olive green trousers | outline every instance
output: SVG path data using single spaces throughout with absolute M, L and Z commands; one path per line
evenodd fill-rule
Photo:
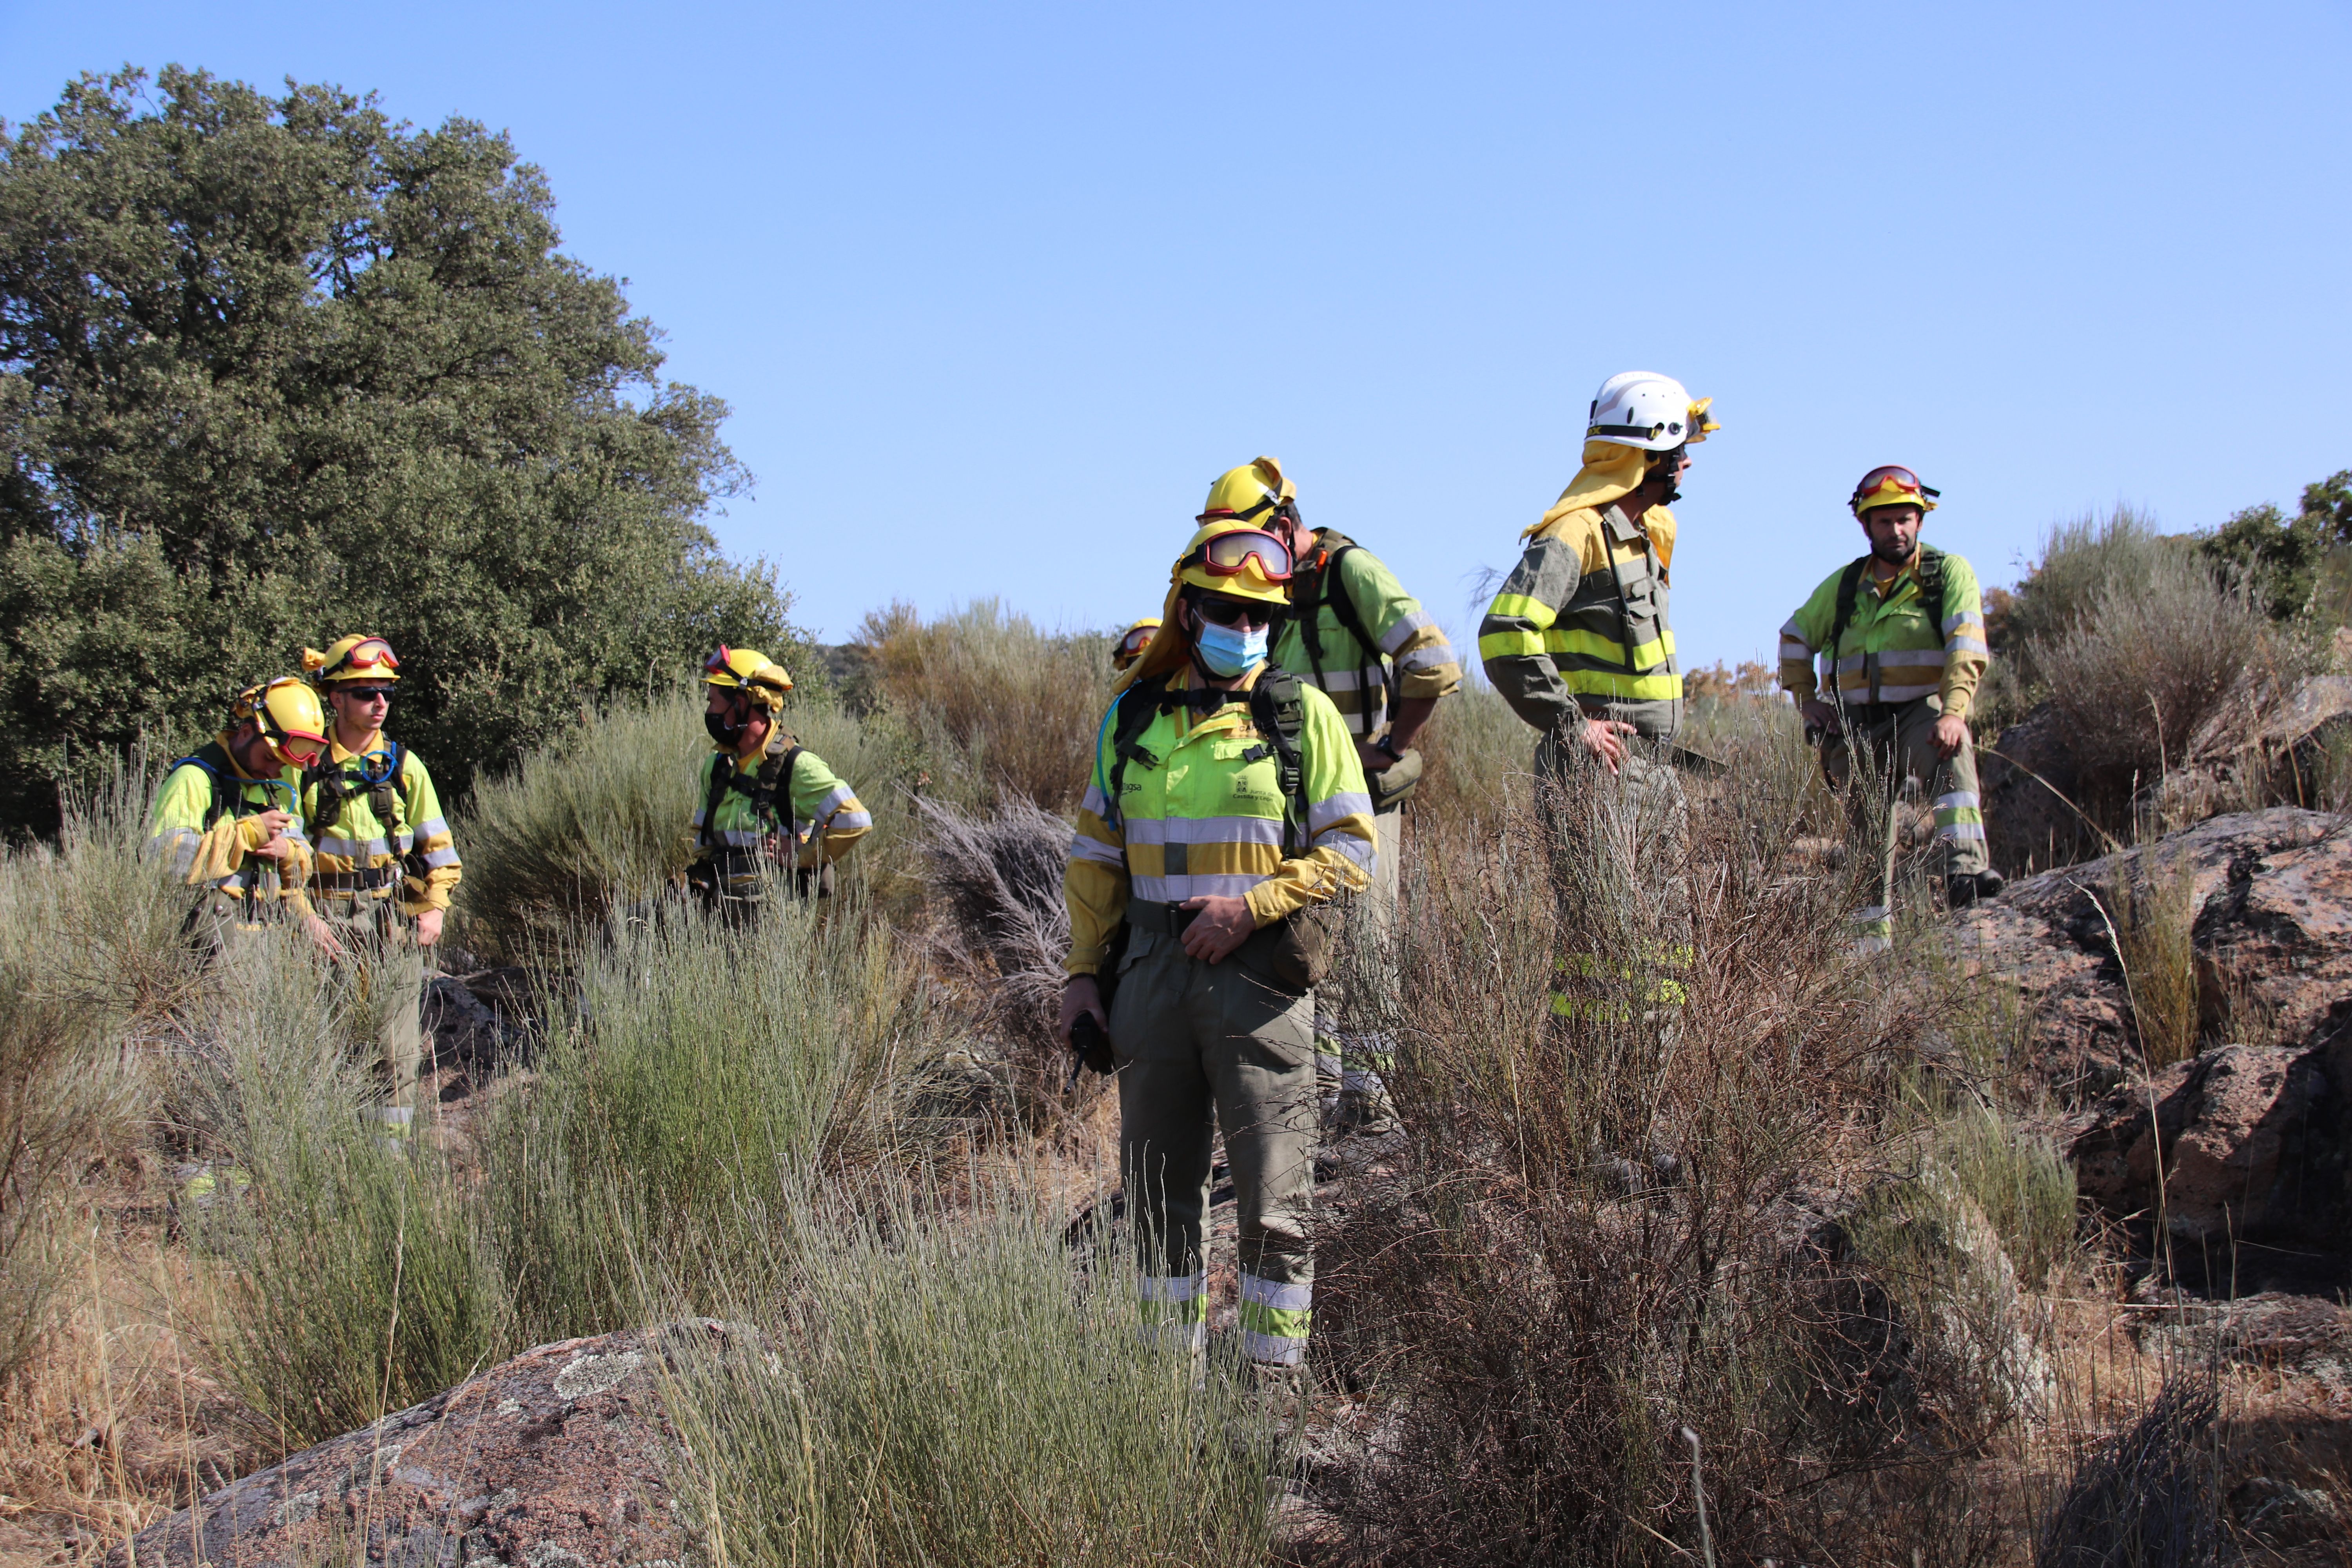
M 1318 1121 L 1310 994 L 1290 990 L 1233 957 L 1214 965 L 1187 956 L 1175 936 L 1135 931 L 1122 963 L 1108 1022 L 1119 1092 L 1121 1161 L 1129 1216 L 1137 1236 L 1142 1315 L 1149 1332 L 1165 1342 L 1196 1347 L 1205 1342 L 1206 1301 L 1203 1243 L 1216 1134 L 1222 1130 L 1235 1202 L 1240 1282 L 1239 1323 L 1245 1351 L 1258 1362 L 1294 1365 L 1303 1358 L 1310 1320 L 1313 1268 L 1309 1228 Z

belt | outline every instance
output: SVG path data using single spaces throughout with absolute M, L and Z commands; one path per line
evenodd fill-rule
M 1171 903 L 1129 900 L 1125 917 L 1126 922 L 1134 929 L 1158 934 L 1174 936 L 1181 935 L 1193 921 L 1199 911 Z
M 1895 718 L 1904 710 L 1915 705 L 1928 700 L 1925 696 L 1904 702 L 1845 702 L 1842 710 L 1850 721 L 1864 727 L 1874 727 Z

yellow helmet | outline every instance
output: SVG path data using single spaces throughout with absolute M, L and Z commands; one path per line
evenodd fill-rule
M 1289 550 L 1279 538 L 1237 518 L 1224 518 L 1205 522 L 1192 538 L 1173 574 L 1178 583 L 1234 597 L 1287 605 L 1293 568 Z
M 756 649 L 732 649 L 722 644 L 704 663 L 706 686 L 746 690 L 753 700 L 772 711 L 781 710 L 785 695 L 794 685 L 786 670 Z
M 1901 505 L 1918 507 L 1922 514 L 1936 509 L 1940 492 L 1921 483 L 1914 473 L 1906 468 L 1890 465 L 1875 468 L 1864 476 L 1850 499 L 1850 507 L 1858 520 L 1874 508 Z
M 397 682 L 399 661 L 383 637 L 357 634 L 338 638 L 324 654 L 305 647 L 302 656 L 303 669 L 311 673 L 315 682 L 324 685 L 347 681 Z
M 1115 642 L 1112 653 L 1112 666 L 1114 672 L 1124 671 L 1138 660 L 1150 642 L 1152 634 L 1162 625 L 1162 617 L 1156 616 L 1148 616 L 1136 621 L 1124 631 Z
M 310 683 L 290 675 L 244 689 L 236 698 L 231 713 L 232 726 L 253 721 L 275 756 L 286 765 L 305 769 L 316 762 L 327 748 L 328 724 L 318 694 Z
M 1286 502 L 1295 502 L 1295 486 L 1284 477 L 1278 460 L 1262 455 L 1247 465 L 1227 470 L 1213 482 L 1198 522 L 1229 519 L 1246 522 L 1255 521 Z

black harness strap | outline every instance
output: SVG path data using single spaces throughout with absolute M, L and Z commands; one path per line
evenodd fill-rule
M 1264 668 L 1246 699 L 1254 723 L 1271 743 L 1285 808 L 1283 854 L 1286 859 L 1306 854 L 1307 815 L 1300 739 L 1303 731 L 1305 701 L 1297 676 L 1270 665 Z M 1196 706 L 1197 689 L 1171 685 L 1155 693 L 1141 693 L 1132 687 L 1118 699 L 1113 731 L 1113 760 L 1109 776 L 1107 820 L 1116 826 L 1127 764 L 1134 760 L 1148 769 L 1160 766 L 1161 759 L 1139 743 L 1141 736 L 1160 712 Z M 1232 698 L 1218 691 L 1219 707 Z
M 1863 578 L 1874 556 L 1865 555 L 1849 563 L 1841 575 L 1832 627 L 1825 647 L 1830 667 L 1831 701 L 1839 701 L 1841 691 L 1837 668 L 1841 657 L 1841 641 L 1856 608 Z M 1923 543 L 1917 549 L 1921 603 L 1935 604 L 1938 634 L 1949 610 L 1945 605 L 1944 552 Z M 1877 704 L 1880 681 L 1876 660 L 1874 656 L 1867 660 L 1868 701 Z
M 1359 644 L 1368 661 L 1359 671 L 1360 689 L 1364 694 L 1364 734 L 1370 735 L 1389 711 L 1390 681 L 1382 653 L 1369 632 L 1339 567 L 1344 556 L 1362 547 L 1335 533 L 1336 548 L 1330 549 L 1321 566 L 1312 574 L 1300 628 L 1315 684 L 1324 685 L 1323 651 L 1318 611 L 1328 604 L 1344 629 Z M 1379 707 L 1373 707 L 1370 693 L 1375 686 L 1379 691 Z

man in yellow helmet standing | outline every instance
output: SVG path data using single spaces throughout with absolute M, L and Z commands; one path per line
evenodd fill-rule
M 1908 778 L 1930 786 L 1936 837 L 1944 849 L 1948 902 L 1955 909 L 1999 893 L 2004 881 L 1989 863 L 1978 779 L 1967 717 L 1989 658 L 1979 583 L 1968 561 L 1921 542 L 1923 521 L 1940 496 L 1906 468 L 1883 465 L 1865 473 L 1848 502 L 1868 542 L 1868 552 L 1828 576 L 1780 631 L 1780 676 L 1821 743 L 1823 772 L 1833 787 L 1849 793 L 1855 817 L 1880 857 L 1879 902 L 1856 913 L 1858 940 L 1874 948 L 1891 939 L 1895 840 L 1895 800 Z M 1865 752 L 1864 780 L 1853 784 L 1855 748 Z M 1813 665 L 1816 655 L 1831 689 L 1823 693 Z
M 1161 618 L 1156 616 L 1143 617 L 1131 624 L 1113 644 L 1111 663 L 1114 674 L 1123 673 L 1138 661 L 1161 623 Z
M 1460 689 L 1461 666 L 1443 629 L 1381 559 L 1339 531 L 1304 525 L 1294 485 L 1273 457 L 1259 457 L 1215 479 L 1198 522 L 1230 520 L 1262 527 L 1285 541 L 1296 563 L 1290 612 L 1273 645 L 1273 663 L 1327 693 L 1350 731 L 1374 802 L 1379 862 L 1370 889 L 1355 905 L 1356 942 L 1348 964 L 1318 991 L 1318 1064 L 1327 1100 L 1340 1128 L 1379 1131 L 1393 1118 L 1383 1078 L 1391 1069 L 1397 977 L 1392 954 L 1402 862 L 1402 806 L 1422 773 L 1414 742 L 1442 700 Z
M 1371 805 L 1352 738 L 1330 698 L 1268 663 L 1270 632 L 1286 609 L 1293 556 L 1278 536 L 1227 519 L 1200 527 L 1172 572 L 1162 626 L 1113 697 L 1069 851 L 1064 891 L 1073 927 L 1059 1028 L 1101 1068 L 1118 1068 L 1122 1173 L 1139 1251 L 1141 1304 L 1148 1330 L 1181 1347 L 1205 1345 L 1206 1303 L 1202 1246 L 1215 1134 L 1222 1130 L 1236 1196 L 1242 1339 L 1260 1366 L 1290 1370 L 1302 1361 L 1310 1321 L 1313 1268 L 1308 1226 L 1318 1121 L 1311 990 L 1328 953 L 1327 905 L 1366 886 L 1377 856 Z
M 1691 462 L 1688 447 L 1718 427 L 1676 380 L 1653 373 L 1630 371 L 1605 381 L 1590 408 L 1580 470 L 1551 509 L 1524 533 L 1525 553 L 1491 604 L 1480 628 L 1479 649 L 1487 677 L 1517 714 L 1539 731 L 1536 767 L 1563 847 L 1563 887 L 1580 921 L 1613 921 L 1622 930 L 1598 948 L 1631 945 L 1642 950 L 1565 952 L 1568 986 L 1553 994 L 1556 1013 L 1571 1017 L 1581 1008 L 1675 1007 L 1685 994 L 1675 973 L 1689 964 L 1687 885 L 1678 862 L 1686 837 L 1686 801 L 1665 754 L 1682 719 L 1683 686 L 1667 606 L 1677 521 L 1668 509 Z M 1595 996 L 1630 981 L 1633 995 Z
M 215 951 L 232 958 L 242 945 L 236 936 L 284 911 L 302 921 L 316 944 L 331 953 L 341 952 L 334 936 L 317 915 L 305 895 L 313 857 L 299 811 L 300 774 L 324 753 L 327 723 L 315 692 L 298 678 L 285 677 L 245 689 L 235 699 L 229 723 L 213 741 L 168 768 L 152 809 L 144 854 L 190 886 L 206 889 L 198 915 L 205 923 L 205 936 Z
M 793 683 L 785 669 L 757 650 L 721 647 L 705 660 L 706 728 L 716 748 L 698 770 L 698 805 L 690 823 L 700 857 L 688 873 L 689 885 L 731 917 L 746 916 L 763 896 L 766 872 L 775 866 L 791 869 L 797 893 L 825 895 L 833 890 L 832 865 L 872 828 L 872 818 L 847 784 L 780 727 L 781 711 Z
M 399 684 L 399 659 L 381 637 L 355 633 L 338 639 L 323 653 L 306 649 L 303 662 L 333 713 L 328 754 L 304 779 L 303 812 L 317 858 L 310 890 L 319 910 L 366 965 L 386 1094 L 371 1114 L 395 1135 L 404 1135 L 414 1121 L 416 1086 L 424 1058 L 422 1011 L 428 954 L 437 942 L 462 867 L 430 773 L 421 756 L 383 732 Z

